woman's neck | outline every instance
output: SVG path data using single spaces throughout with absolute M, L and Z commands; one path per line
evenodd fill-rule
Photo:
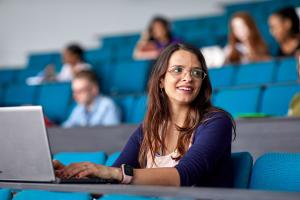
M 171 121 L 172 123 L 177 125 L 179 126 L 183 126 L 186 118 L 190 109 L 189 106 L 185 105 L 179 105 L 175 104 L 177 105 L 172 105 L 171 108 Z

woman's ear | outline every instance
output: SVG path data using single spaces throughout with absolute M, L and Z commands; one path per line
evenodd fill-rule
M 161 78 L 160 81 L 160 87 L 161 89 L 164 88 L 164 78 Z

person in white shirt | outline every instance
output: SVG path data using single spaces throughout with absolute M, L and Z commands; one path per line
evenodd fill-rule
M 105 126 L 112 125 L 117 125 L 120 123 L 121 119 L 119 108 L 114 104 L 113 100 L 105 96 L 99 94 L 99 89 L 97 77 L 94 72 L 86 70 L 77 73 L 73 79 L 72 84 L 73 96 L 77 104 L 73 110 L 70 116 L 66 122 L 64 122 L 62 126 L 66 128 L 74 127 L 96 126 L 101 125 Z
M 89 64 L 85 63 L 83 55 L 84 51 L 83 50 L 79 45 L 75 44 L 71 44 L 66 47 L 63 52 L 63 58 L 64 64 L 61 70 L 57 76 L 56 75 L 56 80 L 59 81 L 72 81 L 74 75 L 83 70 L 86 70 L 91 68 L 91 66 Z
M 27 78 L 26 83 L 30 85 L 35 85 L 40 84 L 46 82 L 54 82 L 56 81 L 61 82 L 65 82 L 72 81 L 73 77 L 79 72 L 83 70 L 87 70 L 91 69 L 91 65 L 85 62 L 84 57 L 84 50 L 79 45 L 75 44 L 69 44 L 63 51 L 62 55 L 63 59 L 63 63 L 64 63 L 61 70 L 57 75 L 55 71 L 55 66 L 52 64 L 50 64 L 42 71 L 36 76 Z

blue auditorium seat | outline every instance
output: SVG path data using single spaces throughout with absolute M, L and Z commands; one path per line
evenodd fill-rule
M 230 113 L 235 117 L 236 117 L 240 114 L 253 113 L 257 113 L 258 111 L 259 104 L 261 91 L 259 87 L 252 87 L 250 88 L 226 89 L 219 90 L 215 97 L 214 98 L 214 102 L 215 106 L 221 107 Z
M 4 99 L 5 87 L 1 85 L 0 86 L 0 106 L 4 106 Z
M 221 68 L 209 69 L 208 74 L 212 84 L 214 90 L 215 89 L 222 87 L 225 87 L 232 86 L 234 76 L 237 69 L 237 67 L 235 66 L 225 66 Z
M 113 153 L 109 155 L 105 163 L 106 166 L 112 166 L 114 163 L 118 158 L 121 152 L 118 151 L 118 152 Z
M 27 78 L 31 77 L 35 77 L 36 76 L 41 72 L 43 71 L 35 68 L 26 68 L 24 69 L 18 70 L 16 73 L 16 82 L 23 83 L 25 83 Z
M 52 60 L 52 62 L 51 62 L 55 67 L 56 72 L 59 73 L 61 71 L 63 64 L 63 60 L 62 56 L 60 52 L 56 52 L 58 53 L 53 53 Z
M 67 118 L 66 113 L 67 115 L 68 108 L 71 98 L 71 88 L 70 83 L 51 83 L 49 84 L 45 84 L 40 86 L 38 98 L 37 96 L 37 104 L 42 106 L 43 108 L 44 114 L 51 120 L 57 123 L 61 123 L 62 122 Z
M 91 64 L 94 68 L 98 66 L 99 65 L 109 63 L 111 60 L 111 53 L 112 53 L 110 48 L 98 48 L 96 49 L 90 49 L 85 51 L 84 53 L 84 57 L 87 63 Z
M 235 152 L 237 153 L 232 153 L 231 156 L 233 169 L 234 181 L 234 188 L 240 188 L 247 189 L 248 187 L 249 181 L 250 179 L 253 162 L 253 159 L 250 153 L 246 152 Z
M 133 112 L 135 101 L 135 96 L 133 95 L 123 95 L 121 96 L 114 96 L 113 99 L 119 107 L 121 110 L 122 118 L 122 122 L 128 123 L 131 120 Z
M 26 190 L 19 192 L 14 196 L 13 200 L 42 200 L 40 199 L 47 200 L 92 200 L 91 196 L 87 193 L 79 193 L 55 192 L 45 191 L 35 190 Z
M 254 165 L 250 182 L 249 188 L 252 189 L 266 190 L 281 191 L 300 192 L 300 153 L 267 153 L 257 159 Z
M 29 86 L 24 84 L 11 84 L 6 87 L 6 90 L 4 98 L 4 104 L 8 106 L 13 106 L 24 105 L 28 104 L 31 105 L 35 103 L 34 101 L 35 101 L 37 87 L 33 86 Z
M 145 92 L 146 86 L 148 80 L 150 68 L 149 62 L 143 61 L 134 61 L 136 62 L 118 63 L 114 65 L 113 66 L 112 64 L 110 69 L 113 73 L 111 74 L 110 89 L 110 93 L 113 94 L 140 93 Z
M 297 63 L 295 58 L 294 57 L 292 58 L 284 59 L 280 60 L 277 73 L 276 80 L 277 82 L 292 81 L 296 81 L 298 78 L 297 67 Z
M 6 84 L 12 83 L 14 81 L 15 75 L 19 70 L 15 70 L 5 69 L 4 70 L 0 70 L 0 83 L 1 85 Z
M 91 162 L 96 164 L 100 164 L 104 165 L 106 160 L 106 154 L 102 151 L 98 151 L 100 152 L 63 152 L 55 154 L 54 157 L 55 160 L 58 160 L 65 165 L 68 165 L 72 163 L 79 162 Z
M 260 112 L 262 113 L 279 116 L 283 116 L 287 115 L 289 104 L 292 98 L 296 93 L 300 92 L 300 84 L 294 84 L 280 85 L 276 85 L 267 87 L 263 93 L 262 97 L 261 110 Z
M 101 42 L 103 47 L 111 47 L 126 46 L 128 44 L 135 44 L 138 40 L 140 36 L 140 33 L 133 33 L 135 34 L 122 35 L 112 36 L 108 36 L 101 38 Z
M 132 114 L 128 122 L 131 123 L 136 124 L 141 124 L 145 116 L 147 108 L 147 95 L 139 95 L 141 96 L 137 96 L 133 107 Z
M 236 74 L 235 78 L 234 85 L 240 86 L 241 85 L 252 85 L 265 84 L 272 83 L 274 78 L 275 68 L 275 61 L 270 61 L 268 62 L 253 63 L 242 65 L 240 65 Z
M 48 64 L 52 64 L 53 63 L 53 59 L 54 53 L 52 52 L 48 53 L 38 53 L 30 54 L 27 66 L 28 68 L 32 68 L 38 70 L 36 71 L 40 71 L 44 69 Z
M 120 194 L 107 194 L 109 195 L 105 195 L 97 199 L 98 200 L 159 200 L 159 198 L 155 197 L 147 197 L 134 195 Z
M 8 189 L 0 189 L 0 200 L 11 200 L 12 198 L 12 194 L 10 190 Z

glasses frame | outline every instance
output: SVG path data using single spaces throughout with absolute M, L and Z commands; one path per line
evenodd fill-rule
M 192 73 L 193 69 L 196 69 L 194 68 L 188 71 L 188 72 L 192 78 L 199 80 L 203 80 L 207 77 L 207 73 L 202 69 L 198 69 L 201 70 L 203 73 L 203 77 L 201 78 L 195 77 Z M 174 70 L 175 67 L 179 67 L 183 68 L 184 71 L 185 69 L 185 67 L 179 65 L 175 65 L 170 67 L 172 68 L 166 71 L 169 72 L 171 75 L 176 76 L 182 76 L 182 73 L 178 74 L 175 74 L 171 71 Z

